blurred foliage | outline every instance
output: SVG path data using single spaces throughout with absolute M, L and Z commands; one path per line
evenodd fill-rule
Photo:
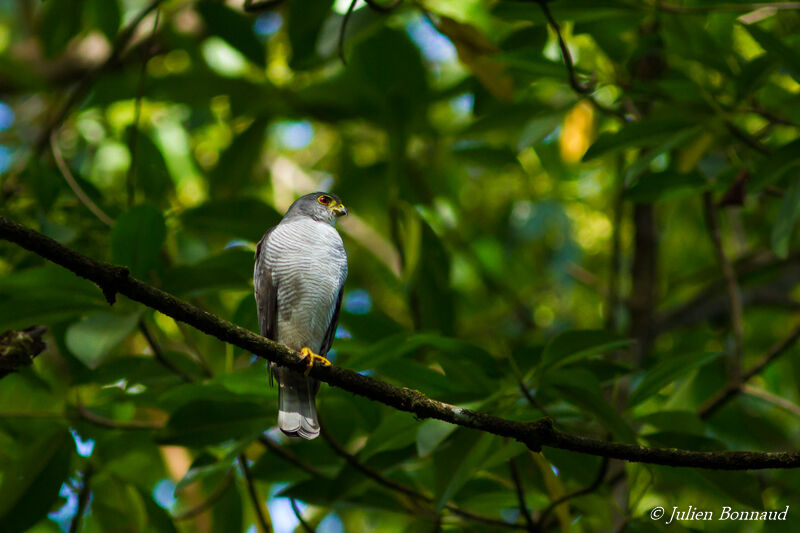
M 712 195 L 726 255 L 734 265 L 744 302 L 742 364 L 747 369 L 792 329 L 798 308 L 800 183 L 800 12 L 744 2 L 554 1 L 548 4 L 575 66 L 570 74 L 545 10 L 536 2 L 425 0 L 403 2 L 387 15 L 358 2 L 347 22 L 340 61 L 338 45 L 349 2 L 287 0 L 272 10 L 246 14 L 238 1 L 165 0 L 128 33 L 145 0 L 7 0 L 0 5 L 0 212 L 94 258 L 127 265 L 134 275 L 227 319 L 257 330 L 251 280 L 252 246 L 299 194 L 321 189 L 336 191 L 353 214 L 339 224 L 351 262 L 335 350 L 336 363 L 450 402 L 521 421 L 550 416 L 565 431 L 596 438 L 699 450 L 795 450 L 800 439 L 800 360 L 795 347 L 748 382 L 764 395 L 739 394 L 707 420 L 697 410 L 726 384 L 727 361 L 737 350 L 723 278 L 704 219 L 702 195 Z M 499 522 L 525 527 L 509 463 L 512 459 L 529 512 L 544 530 L 605 531 L 625 523 L 629 532 L 666 527 L 647 518 L 652 506 L 769 510 L 800 502 L 800 472 L 730 473 L 613 463 L 603 482 L 594 484 L 602 459 L 548 448 L 535 457 L 517 443 L 409 415 L 323 385 L 317 404 L 329 435 L 384 482 L 378 483 L 343 458 L 329 441 L 291 442 L 275 431 L 276 390 L 268 386 L 264 362 L 122 298 L 110 309 L 97 287 L 5 242 L 0 245 L 0 332 L 44 323 L 48 348 L 30 367 L 0 380 L 0 523 L 4 532 L 66 530 L 82 508 L 81 531 L 253 531 L 255 516 L 238 462 L 244 454 L 277 531 L 301 530 L 289 499 L 317 531 L 434 531 L 440 515 L 443 531 L 498 531 Z M 558 496 L 592 485 L 591 491 L 543 514 Z M 747 523 L 750 531 L 792 530 L 789 522 Z M 730 531 L 726 522 L 703 522 L 706 530 Z M 90 203 L 115 222 L 110 228 L 89 209 Z M 397 490 L 397 483 L 427 496 L 422 501 Z M 493 519 L 494 524 L 471 519 L 458 509 Z

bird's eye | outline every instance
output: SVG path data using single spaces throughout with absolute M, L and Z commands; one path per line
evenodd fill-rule
M 332 198 L 324 195 L 317 198 L 320 204 L 326 205 L 330 204 L 332 202 Z

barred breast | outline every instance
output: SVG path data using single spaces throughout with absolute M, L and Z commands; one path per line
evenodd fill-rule
M 281 222 L 271 233 L 265 245 L 263 257 L 272 273 L 272 281 L 277 290 L 277 323 L 276 340 L 298 351 L 306 345 L 318 354 L 334 313 L 338 295 L 347 275 L 347 262 L 343 244 L 338 232 L 328 224 L 304 217 Z

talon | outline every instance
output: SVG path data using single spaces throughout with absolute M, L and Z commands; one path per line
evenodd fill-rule
M 304 347 L 301 351 L 301 359 L 307 359 L 306 365 L 307 367 L 303 374 L 308 376 L 310 372 L 314 365 L 314 361 L 318 361 L 325 366 L 331 366 L 331 362 L 323 356 L 316 354 L 308 347 Z

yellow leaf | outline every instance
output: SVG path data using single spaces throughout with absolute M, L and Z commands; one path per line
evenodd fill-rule
M 594 133 L 594 108 L 588 101 L 582 100 L 575 105 L 566 115 L 563 122 L 559 143 L 560 153 L 563 161 L 567 163 L 575 163 L 581 160 L 582 157 L 589 147 L 593 139 Z

